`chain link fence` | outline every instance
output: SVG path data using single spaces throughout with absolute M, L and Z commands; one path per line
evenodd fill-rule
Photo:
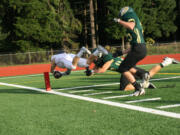
M 0 66 L 3 67 L 1 66 L 19 65 L 32 64 L 45 63 L 49 63 L 52 55 L 55 54 L 56 54 L 60 51 L 58 50 L 51 50 L 47 51 L 40 51 L 36 52 L 18 53 L 14 54 L 12 53 L 4 54 L 0 54 Z M 152 45 L 148 45 L 148 51 L 150 55 L 155 54 L 161 54 L 176 53 L 180 53 L 180 42 L 176 42 L 178 43 L 164 43 Z M 119 49 L 120 46 L 114 46 L 111 48 L 111 52 L 116 52 L 114 51 L 118 48 Z M 69 50 L 70 53 L 72 53 L 76 54 L 79 50 Z M 90 51 L 92 51 L 92 48 L 89 48 Z M 87 55 L 84 55 L 84 57 L 87 57 Z
M 52 55 L 55 54 L 56 54 L 60 51 L 58 50 L 54 50 L 52 51 L 43 51 L 33 52 L 21 53 L 17 53 L 13 54 L 13 53 L 4 54 L 0 54 L 0 66 L 18 65 L 30 64 L 45 63 L 49 63 Z M 76 50 L 73 51 L 76 52 Z

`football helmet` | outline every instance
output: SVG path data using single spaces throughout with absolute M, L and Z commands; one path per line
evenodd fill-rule
M 58 71 L 54 71 L 53 74 L 54 78 L 59 79 L 61 76 L 62 78 L 62 73 Z

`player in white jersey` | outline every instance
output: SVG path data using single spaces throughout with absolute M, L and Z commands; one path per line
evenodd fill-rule
M 85 53 L 91 54 L 91 52 L 87 49 L 84 47 L 82 47 L 78 53 L 76 55 L 71 53 L 67 53 L 63 51 L 60 53 L 52 56 L 51 59 L 51 68 L 50 72 L 53 73 L 54 77 L 57 79 L 64 75 L 68 75 L 70 74 L 72 69 L 76 69 L 77 65 L 79 67 L 85 67 L 88 71 L 89 65 L 87 63 L 87 59 L 83 58 L 81 58 L 84 52 Z M 60 72 L 55 70 L 56 66 L 60 68 L 65 68 L 68 70 L 65 72 Z

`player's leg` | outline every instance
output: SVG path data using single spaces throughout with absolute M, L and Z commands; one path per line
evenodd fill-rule
M 77 67 L 77 65 L 80 59 L 81 56 L 82 58 L 83 53 L 86 53 L 91 54 L 91 53 L 87 48 L 83 47 L 82 47 L 75 57 L 73 59 L 72 63 L 74 67 Z
M 126 56 L 124 60 L 121 64 L 119 68 L 119 72 L 123 74 L 127 79 L 134 87 L 135 88 L 135 92 L 133 94 L 134 96 L 138 96 L 144 94 L 145 94 L 145 90 L 144 89 L 140 84 L 141 83 L 138 83 L 133 75 L 132 71 L 131 71 L 136 64 L 136 63 L 142 59 L 146 56 L 146 46 L 144 45 L 137 45 L 139 46 L 135 46 L 131 52 Z
M 135 88 L 127 79 L 124 75 L 121 75 L 120 82 L 120 90 L 128 91 L 133 90 L 135 90 Z M 144 87 L 146 88 L 155 89 L 156 88 L 154 84 L 152 83 L 148 83 L 150 84 L 146 86 L 148 87 Z M 137 77 L 137 75 L 135 75 L 135 79 L 139 79 L 141 77 Z
M 65 75 L 70 75 L 71 74 L 71 70 L 73 69 L 67 69 L 67 71 L 63 72 L 62 73 L 63 77 Z
M 120 90 L 124 91 L 135 90 L 134 86 L 130 83 L 124 75 L 121 75 L 120 80 Z
M 151 77 L 152 77 L 157 73 L 163 68 L 172 64 L 177 64 L 180 62 L 172 58 L 167 57 L 162 61 L 163 62 L 154 66 L 150 69 L 149 73 L 145 73 L 143 79 L 143 84 L 142 82 L 143 87 L 147 87 L 148 84 L 149 86 L 149 81 Z
M 122 76 L 123 76 L 127 79 L 130 84 L 131 85 L 127 85 L 125 86 L 129 88 L 126 88 L 126 90 L 129 89 L 127 90 L 134 89 L 135 89 L 134 96 L 138 96 L 144 94 L 145 94 L 145 90 L 141 87 L 140 83 L 138 83 L 133 75 L 130 71 L 126 70 L 126 67 L 123 66 L 127 64 L 126 63 L 124 64 L 122 63 L 119 68 L 119 69 L 122 74 Z
M 100 45 L 98 45 L 98 46 L 94 51 L 92 54 L 93 55 L 89 55 L 91 56 L 89 57 L 87 62 L 89 65 L 96 59 L 100 56 L 105 55 L 109 54 L 108 53 L 108 52 L 105 48 Z
M 152 77 L 163 68 L 172 64 L 177 64 L 180 62 L 172 58 L 167 57 L 163 59 L 165 60 L 161 61 L 163 62 L 159 64 L 154 66 L 154 67 L 151 68 L 149 72 L 150 76 L 151 77 Z

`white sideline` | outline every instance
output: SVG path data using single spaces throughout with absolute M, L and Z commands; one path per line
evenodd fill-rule
M 180 119 L 180 114 L 178 113 L 169 112 L 165 111 L 159 110 L 143 107 L 132 105 L 120 103 L 109 101 L 98 99 L 87 97 L 80 96 L 71 94 L 64 93 L 51 90 L 52 91 L 46 91 L 43 89 L 36 88 L 23 86 L 19 85 L 4 83 L 0 82 L 0 85 L 15 87 L 20 88 L 31 90 L 37 91 L 40 92 L 52 94 L 68 97 L 80 100 L 88 101 L 96 103 L 104 104 L 112 106 L 121 107 L 119 108 L 124 108 L 132 110 L 140 111 L 141 112 L 145 112 L 158 115 L 169 117 L 176 118 Z
M 160 106 L 156 108 L 162 109 L 167 108 L 179 107 L 180 105 L 180 104 L 174 104 L 172 105 Z
M 156 98 L 150 98 L 137 100 L 129 101 L 124 102 L 126 103 L 134 103 L 147 101 L 151 101 L 160 100 L 162 98 L 158 97 Z

